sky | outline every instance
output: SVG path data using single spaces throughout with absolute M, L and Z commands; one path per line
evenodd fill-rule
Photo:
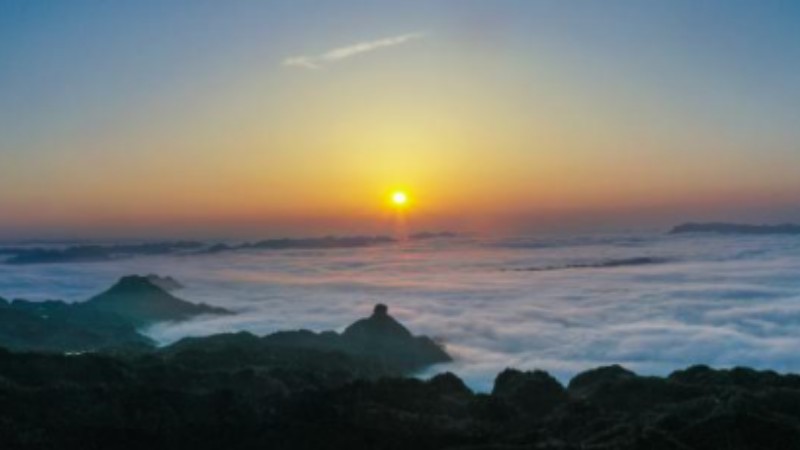
M 397 219 L 387 199 L 394 190 L 406 190 L 411 200 L 404 214 L 413 228 L 451 228 L 490 232 L 606 227 L 661 227 L 685 220 L 800 221 L 800 4 L 793 1 L 472 1 L 468 0 L 344 1 L 34 1 L 8 0 L 0 3 L 0 238 L 69 237 L 226 237 L 383 232 Z

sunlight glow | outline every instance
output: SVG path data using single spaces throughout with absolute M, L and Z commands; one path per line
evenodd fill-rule
M 391 199 L 393 204 L 397 206 L 401 206 L 405 205 L 408 201 L 408 197 L 406 193 L 402 191 L 397 191 L 392 194 Z

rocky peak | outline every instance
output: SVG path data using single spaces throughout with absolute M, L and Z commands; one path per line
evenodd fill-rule
M 124 294 L 128 295 L 135 294 L 149 294 L 166 292 L 147 277 L 136 275 L 129 275 L 121 278 L 110 288 L 106 292 L 106 294 Z
M 368 318 L 359 320 L 345 329 L 343 336 L 349 339 L 407 339 L 413 337 L 410 331 L 388 314 L 388 306 L 381 304 L 376 304 L 373 310 L 373 314 Z

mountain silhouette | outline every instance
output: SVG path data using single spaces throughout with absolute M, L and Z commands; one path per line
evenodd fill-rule
M 742 224 L 718 222 L 719 223 L 687 223 L 676 226 L 670 232 L 670 234 L 697 233 L 739 234 L 765 235 L 774 234 L 800 234 L 800 225 L 790 223 L 774 225 L 758 225 Z
M 377 339 L 381 340 L 390 339 L 405 339 L 412 338 L 411 332 L 388 314 L 388 307 L 383 304 L 378 304 L 374 307 L 373 314 L 369 318 L 361 319 L 347 327 L 343 334 L 344 338 L 356 340 L 368 340 Z
M 171 292 L 177 290 L 183 289 L 185 287 L 174 278 L 170 276 L 160 276 L 156 274 L 150 274 L 146 276 L 149 281 L 165 291 Z
M 33 302 L 22 300 L 7 301 L 0 298 L 0 345 L 10 349 L 25 351 L 72 352 L 91 351 L 112 348 L 147 348 L 154 344 L 152 340 L 137 332 L 132 324 L 120 316 L 60 301 Z
M 359 320 L 350 326 L 341 334 L 331 331 L 316 333 L 308 330 L 282 331 L 260 337 L 245 332 L 222 334 L 205 337 L 185 338 L 163 349 L 165 354 L 216 354 L 215 361 L 226 360 L 232 355 L 238 355 L 237 360 L 284 362 L 291 361 L 293 366 L 318 366 L 320 361 L 328 361 L 333 357 L 341 361 L 344 355 L 352 359 L 347 364 L 354 367 L 373 369 L 382 374 L 406 374 L 434 364 L 451 361 L 450 357 L 443 348 L 428 337 L 414 335 L 388 314 L 388 307 L 379 303 L 371 317 Z
M 186 320 L 194 316 L 206 314 L 230 314 L 231 312 L 225 309 L 204 304 L 195 304 L 180 299 L 174 296 L 145 276 L 132 275 L 121 278 L 116 284 L 106 291 L 88 300 L 84 305 L 102 311 L 114 313 L 126 318 L 136 325 L 144 325 L 157 322 Z
M 418 368 L 432 364 L 451 361 L 450 356 L 437 344 L 426 336 L 415 336 L 401 324 L 388 314 L 388 306 L 378 303 L 374 308 L 373 313 L 370 317 L 359 320 L 345 329 L 341 336 L 346 345 L 362 354 L 381 360 L 390 360 L 395 364 L 410 368 Z

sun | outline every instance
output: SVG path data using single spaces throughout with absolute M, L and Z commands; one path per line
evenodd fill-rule
M 401 191 L 396 191 L 392 193 L 391 198 L 392 203 L 397 206 L 404 206 L 408 201 L 408 196 L 405 192 Z

